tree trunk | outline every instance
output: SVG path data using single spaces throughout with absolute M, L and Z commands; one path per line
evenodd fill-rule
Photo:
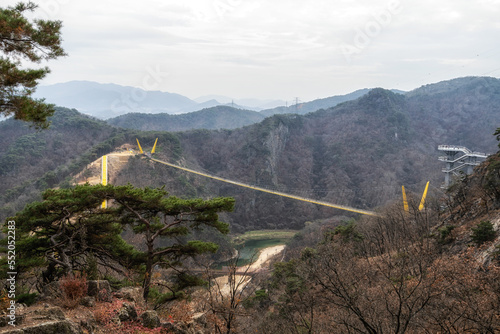
M 151 279 L 153 266 L 153 241 L 151 240 L 147 240 L 147 249 L 148 247 L 146 262 L 146 266 L 145 275 L 143 283 L 143 297 L 145 301 L 146 305 L 147 304 L 147 300 L 149 293 L 151 283 Z M 149 236 L 149 233 L 146 235 Z
M 148 255 L 148 258 L 146 262 L 146 268 L 145 277 L 143 283 L 143 297 L 146 303 L 147 303 L 147 300 L 150 288 L 151 282 L 152 262 Z

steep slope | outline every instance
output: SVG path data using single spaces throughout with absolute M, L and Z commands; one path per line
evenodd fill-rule
M 183 131 L 195 129 L 233 129 L 256 123 L 260 121 L 264 118 L 260 113 L 252 111 L 238 109 L 227 106 L 217 106 L 190 113 L 177 115 L 161 114 L 147 114 L 131 113 L 107 120 L 109 124 L 120 127 L 142 130 L 171 131 Z
M 418 199 L 410 199 L 410 208 L 406 214 L 400 202 L 384 207 L 382 215 L 349 222 L 330 220 L 310 224 L 292 239 L 286 250 L 285 260 L 275 264 L 272 275 L 268 282 L 268 299 L 254 308 L 254 318 L 264 320 L 258 328 L 247 332 L 286 333 L 301 331 L 303 324 L 293 321 L 298 318 L 305 319 L 315 332 L 338 334 L 349 333 L 354 327 L 363 333 L 500 333 L 500 283 L 498 279 L 500 271 L 500 157 L 497 153 L 476 169 L 475 173 L 456 183 L 451 196 L 439 205 L 427 205 L 425 211 L 418 210 Z M 290 282 L 294 282 L 299 288 L 290 289 Z
M 464 177 L 449 188 L 448 191 L 450 195 L 447 204 L 447 210 L 443 224 L 457 226 L 457 229 L 454 233 L 454 237 L 460 240 L 465 239 L 455 244 L 453 251 L 458 251 L 465 252 L 467 243 L 471 242 L 470 233 L 471 227 L 483 221 L 491 221 L 494 226 L 495 230 L 500 231 L 500 151 L 489 156 L 487 160 L 477 167 L 472 174 Z M 500 232 L 498 236 L 496 244 L 500 244 Z M 500 252 L 498 254 L 500 261 Z

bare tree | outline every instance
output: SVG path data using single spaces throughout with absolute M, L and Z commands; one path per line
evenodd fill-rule
M 240 332 L 242 320 L 241 319 L 250 316 L 243 306 L 244 302 L 250 298 L 256 290 L 256 285 L 255 281 L 258 274 L 256 271 L 251 270 L 251 264 L 255 256 L 255 253 L 250 260 L 250 264 L 240 267 L 237 266 L 240 257 L 238 256 L 230 260 L 227 267 L 221 270 L 207 269 L 206 274 L 209 282 L 208 287 L 208 292 L 209 296 L 207 305 L 209 314 L 207 318 L 213 326 L 213 333 L 223 333 L 227 334 Z M 219 278 L 217 274 L 223 274 Z

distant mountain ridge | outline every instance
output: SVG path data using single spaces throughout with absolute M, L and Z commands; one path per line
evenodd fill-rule
M 324 109 L 334 107 L 339 104 L 348 101 L 356 99 L 368 93 L 371 89 L 364 88 L 345 95 L 340 95 L 319 99 L 314 100 L 309 102 L 302 102 L 298 103 L 288 106 L 283 106 L 265 110 L 261 111 L 262 114 L 269 116 L 276 114 L 285 114 L 290 113 L 303 115 L 312 112 L 316 111 L 320 109 Z
M 241 109 L 258 110 L 264 109 L 270 105 L 275 105 L 282 101 L 274 100 L 240 99 L 233 100 L 223 96 L 213 96 L 223 99 L 219 101 L 211 97 L 202 97 L 195 101 L 179 94 L 157 91 L 147 91 L 140 88 L 111 84 L 104 84 L 88 81 L 70 81 L 70 82 L 38 87 L 34 95 L 38 98 L 45 98 L 47 102 L 63 107 L 76 109 L 83 113 L 102 119 L 107 119 L 130 113 L 143 113 L 154 114 L 158 113 L 179 114 L 192 112 L 221 105 L 231 105 Z M 246 107 L 245 103 L 251 105 Z
M 272 108 L 285 105 L 287 101 L 277 100 L 264 100 L 247 98 L 241 99 L 234 99 L 226 96 L 218 95 L 208 95 L 206 96 L 201 96 L 193 100 L 199 103 L 203 103 L 210 100 L 215 100 L 225 105 L 230 105 L 234 104 L 244 106 L 243 108 L 246 108 L 251 110 L 258 111 Z
M 273 100 L 243 99 L 233 99 L 223 96 L 206 96 L 192 100 L 179 94 L 157 91 L 148 91 L 134 87 L 122 86 L 114 84 L 104 84 L 88 81 L 72 81 L 51 85 L 38 87 L 33 96 L 40 98 L 45 98 L 47 102 L 63 107 L 76 109 L 85 114 L 102 119 L 108 119 L 130 113 L 156 114 L 160 113 L 173 114 L 180 114 L 193 112 L 217 106 L 224 105 L 246 110 L 259 111 L 265 116 L 269 116 L 279 113 L 298 113 L 303 114 L 323 108 L 333 107 L 339 103 L 354 99 L 366 93 L 368 89 L 357 91 L 349 94 L 322 99 L 300 104 L 298 108 L 294 106 L 284 107 L 275 107 L 280 103 L 285 104 L 285 101 Z
M 140 111 L 151 113 L 165 112 L 172 113 L 177 113 L 194 108 L 199 104 L 188 98 L 178 94 L 156 91 L 148 91 L 138 88 L 117 85 L 115 84 L 103 84 L 87 81 L 70 81 L 72 82 L 63 83 L 47 86 L 40 86 L 36 91 L 35 96 L 45 98 L 47 102 L 55 104 L 62 107 L 74 108 L 86 114 L 103 119 L 128 113 Z
M 284 106 L 260 111 L 260 112 L 244 109 L 244 107 L 232 104 L 215 106 L 189 113 L 177 115 L 172 115 L 165 113 L 156 114 L 136 113 L 130 113 L 116 117 L 107 120 L 108 124 L 125 128 L 143 130 L 184 131 L 195 129 L 207 129 L 211 130 L 222 129 L 233 129 L 262 121 L 266 117 L 278 114 L 297 114 L 302 115 L 322 109 L 326 109 L 337 106 L 338 104 L 354 100 L 363 96 L 370 92 L 370 89 L 362 89 L 345 95 L 339 95 L 287 107 Z M 209 106 L 218 101 L 210 100 L 204 103 Z M 403 91 L 396 91 L 400 93 Z
M 239 109 L 227 106 L 214 106 L 216 107 L 206 108 L 199 111 L 184 114 L 172 115 L 164 113 L 158 114 L 153 114 L 131 113 L 107 120 L 108 124 L 119 127 L 126 128 L 150 131 L 183 131 L 197 129 L 206 129 L 210 130 L 225 129 L 235 129 L 262 121 L 265 117 L 260 112 Z

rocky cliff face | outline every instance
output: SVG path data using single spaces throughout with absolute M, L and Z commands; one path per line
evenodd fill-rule
M 284 151 L 288 139 L 289 129 L 281 122 L 276 128 L 272 129 L 268 137 L 266 138 L 264 146 L 268 149 L 269 153 L 267 159 L 267 166 L 269 166 L 265 170 L 269 172 L 274 186 L 278 186 L 278 165 L 281 159 L 281 155 Z

